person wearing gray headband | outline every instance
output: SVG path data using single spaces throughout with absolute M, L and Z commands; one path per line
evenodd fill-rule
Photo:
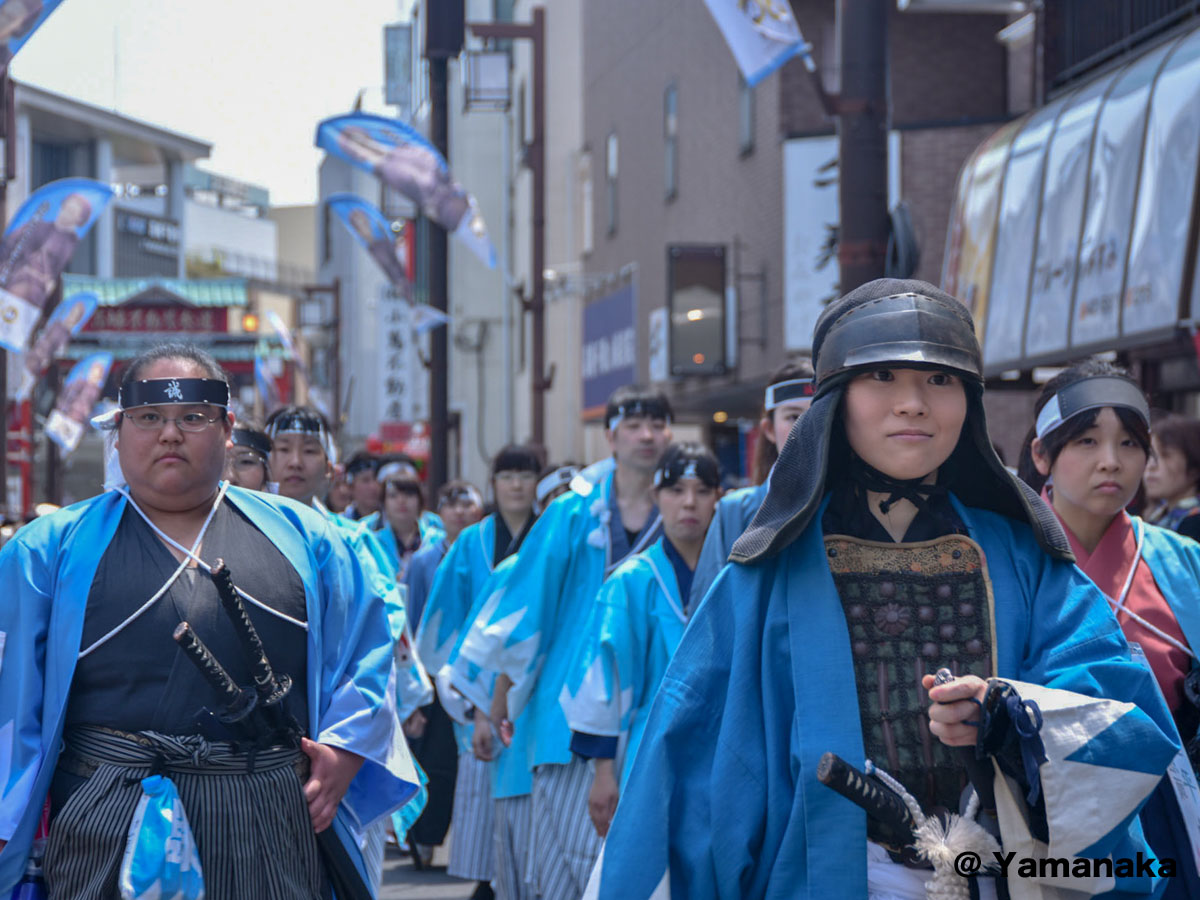
M 1140 386 L 1121 369 L 1100 360 L 1087 360 L 1064 370 L 1045 385 L 1036 407 L 1036 422 L 1021 462 L 1024 478 L 1038 488 L 1061 522 L 1079 567 L 1104 593 L 1129 644 L 1152 670 L 1194 767 L 1200 765 L 1200 690 L 1200 667 L 1196 661 L 1200 641 L 1200 544 L 1164 528 L 1156 527 L 1126 512 L 1137 496 L 1151 450 L 1149 407 Z M 1174 858 L 1179 865 L 1163 896 L 1173 900 L 1200 897 L 1200 877 L 1185 834 L 1186 797 L 1177 796 L 1173 778 L 1164 776 L 1141 812 L 1141 826 L 1157 858 Z

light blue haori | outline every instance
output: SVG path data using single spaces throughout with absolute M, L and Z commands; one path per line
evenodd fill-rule
M 469 623 L 468 614 L 491 573 L 496 529 L 495 513 L 462 530 L 437 568 L 417 632 L 417 649 L 430 671 L 437 673 L 446 665 L 465 625 Z
M 1142 554 L 1156 582 L 1173 613 L 1186 639 L 1188 646 L 1200 653 L 1200 603 L 1197 598 L 1200 593 L 1200 543 L 1171 530 L 1142 522 L 1144 537 Z M 1135 529 L 1138 523 L 1137 517 L 1132 517 Z
M 639 552 L 659 537 L 662 519 L 655 510 L 630 548 L 616 505 L 613 471 L 595 486 L 577 477 L 571 490 L 553 501 L 533 526 L 525 540 L 506 590 L 494 595 L 473 624 L 459 655 L 483 670 L 506 674 L 513 683 L 508 696 L 509 717 L 516 721 L 528 704 L 532 706 L 534 738 L 531 765 L 571 763 L 570 731 L 559 701 L 575 649 L 603 579 L 630 554 Z
M 864 753 L 850 645 L 843 607 L 828 568 L 819 512 L 807 529 L 776 556 L 756 566 L 727 565 L 694 615 L 661 684 L 605 847 L 597 895 L 604 900 L 643 900 L 647 898 L 866 898 L 866 813 L 816 780 L 817 762 L 829 750 L 861 767 Z M 1036 700 L 1045 718 L 1040 734 L 1049 760 L 1039 770 L 1052 844 L 1038 846 L 1012 822 L 1014 794 L 1006 780 L 996 781 L 1005 849 L 1064 856 L 1132 858 L 1146 849 L 1136 815 L 1178 749 L 1173 725 L 1150 671 L 1131 661 L 1120 629 L 1099 591 L 1075 566 L 1046 556 L 1024 523 L 954 503 L 971 535 L 985 553 L 995 603 L 995 659 L 1000 678 L 1014 681 L 1023 697 Z M 1150 879 L 1122 878 L 1116 896 L 1148 894 L 1158 886 Z M 1096 893 L 1114 888 L 1112 881 L 1077 886 Z M 1067 896 L 1043 885 L 1044 897 Z
M 397 712 L 402 723 L 417 709 L 433 701 L 434 694 L 432 680 L 414 647 L 412 625 L 407 612 L 407 587 L 396 583 L 393 566 L 375 532 L 363 523 L 330 512 L 317 501 L 312 506 L 334 525 L 351 547 L 371 581 L 379 583 L 379 590 L 385 598 L 394 638 L 397 667 Z
M 743 533 L 762 503 L 767 493 L 767 482 L 762 484 L 739 489 L 724 495 L 718 503 L 697 564 L 690 592 L 689 609 L 696 609 L 721 570 L 726 564 L 734 543 Z
M 601 586 L 570 669 L 561 704 L 572 732 L 618 739 L 614 763 L 624 786 L 646 724 L 646 716 L 668 663 L 683 635 L 687 620 L 675 572 L 661 539 L 644 552 L 624 562 Z
M 356 522 L 346 520 L 371 532 L 379 543 L 388 562 L 388 573 L 396 580 L 403 581 L 406 573 L 406 567 L 394 532 L 381 517 L 378 511 Z M 418 520 L 418 533 L 420 537 L 419 550 L 434 541 L 446 537 L 440 518 L 435 522 L 428 517 L 432 513 L 422 513 Z
M 308 684 L 308 732 L 319 742 L 351 751 L 366 759 L 340 805 L 333 827 L 364 875 L 358 842 L 368 827 L 408 801 L 418 789 L 418 778 L 399 725 L 395 707 L 396 669 L 393 660 L 393 628 L 386 599 L 339 532 L 310 507 L 273 495 L 230 487 L 225 498 L 273 542 L 296 569 L 305 588 L 307 612 Z M 0 639 L 4 645 L 0 668 L 0 835 L 9 842 L 0 856 L 0 894 L 21 877 L 61 747 L 65 711 L 80 644 L 86 603 L 98 565 L 115 532 L 128 502 L 120 493 L 109 491 L 29 523 L 0 552 L 0 581 L 6 594 L 0 606 Z
M 415 630 L 419 626 L 437 568 L 447 553 L 449 547 L 444 536 L 420 548 L 410 560 L 404 578 L 404 583 L 407 588 L 407 604 L 410 622 Z
M 532 788 L 531 754 L 532 714 L 528 705 L 515 720 L 513 738 L 509 747 L 503 748 L 495 734 L 493 744 L 497 754 L 493 761 L 492 772 L 493 798 L 498 799 L 528 795 Z M 490 711 L 494 690 L 496 673 L 482 670 L 461 653 L 462 647 L 475 632 L 471 629 L 464 629 L 460 634 L 459 642 L 451 654 L 448 669 L 451 688 L 479 710 Z M 519 556 L 514 554 L 502 561 L 491 574 L 468 616 L 468 622 L 476 621 L 485 609 L 497 606 Z

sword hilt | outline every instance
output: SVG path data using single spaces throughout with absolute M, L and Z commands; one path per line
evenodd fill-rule
M 827 752 L 822 756 L 817 769 L 817 777 L 820 782 L 860 807 L 886 831 L 890 842 L 903 846 L 911 843 L 916 825 L 911 812 L 898 794 L 879 780 L 864 773 L 832 752 Z
M 268 704 L 279 701 L 286 692 L 280 680 L 276 678 L 260 638 L 233 583 L 230 571 L 222 559 L 218 559 L 211 573 L 223 607 L 233 627 L 248 663 L 260 704 Z M 286 684 L 290 689 L 290 678 Z
M 186 621 L 180 623 L 173 632 L 173 638 L 187 657 L 197 668 L 204 679 L 218 695 L 225 710 L 219 719 L 228 724 L 240 722 L 252 712 L 256 704 L 254 694 L 240 688 Z

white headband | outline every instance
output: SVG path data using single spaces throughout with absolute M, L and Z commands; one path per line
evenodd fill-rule
M 547 497 L 558 488 L 568 486 L 580 471 L 576 467 L 565 466 L 557 469 L 539 481 L 536 490 L 536 499 L 539 505 L 543 504 Z

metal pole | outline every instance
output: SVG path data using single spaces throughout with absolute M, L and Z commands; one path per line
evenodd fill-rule
M 840 232 L 839 239 L 840 289 L 843 294 L 866 282 L 884 276 L 887 241 L 889 235 L 887 141 L 889 114 L 887 56 L 887 22 L 889 10 L 888 0 L 839 0 L 837 7 L 839 42 L 842 52 L 841 96 L 838 103 Z
M 428 478 L 428 490 L 435 493 L 448 479 L 448 326 L 432 330 L 430 365 L 430 468 Z M 445 158 L 449 160 L 448 118 L 447 59 L 442 55 L 429 57 L 430 85 L 430 141 Z M 429 301 L 432 308 L 443 313 L 448 313 L 448 237 L 445 229 L 429 219 Z

